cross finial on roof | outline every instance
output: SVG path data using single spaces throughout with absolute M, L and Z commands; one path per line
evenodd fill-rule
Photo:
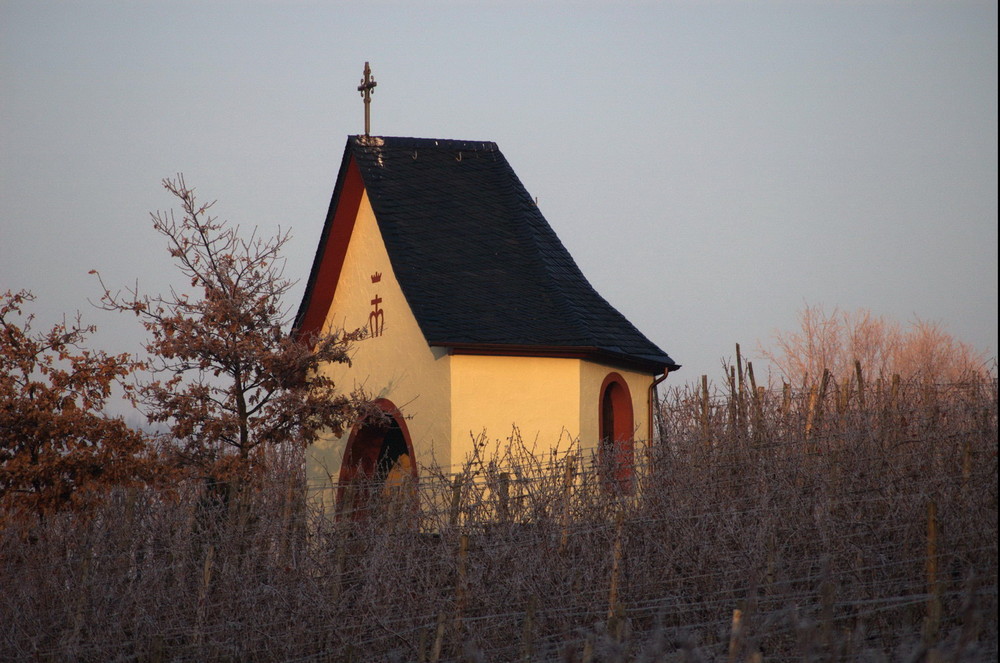
M 365 111 L 365 136 L 367 137 L 370 132 L 370 112 L 371 94 L 373 90 L 377 85 L 376 81 L 371 76 L 371 69 L 367 60 L 364 67 L 364 76 L 361 80 L 361 84 L 357 88 L 361 95 L 364 101 Z

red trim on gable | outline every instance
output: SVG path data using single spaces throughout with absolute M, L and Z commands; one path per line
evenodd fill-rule
M 359 167 L 352 155 L 331 206 L 325 227 L 329 229 L 326 236 L 321 239 L 321 256 L 317 256 L 318 266 L 314 268 L 314 275 L 307 287 L 306 302 L 295 333 L 299 339 L 307 339 L 320 333 L 330 309 L 360 206 L 364 187 Z

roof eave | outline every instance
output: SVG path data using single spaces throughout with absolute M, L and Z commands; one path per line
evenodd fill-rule
M 447 348 L 449 355 L 470 355 L 571 358 L 584 359 L 635 370 L 652 375 L 659 375 L 668 370 L 672 372 L 678 370 L 681 366 L 668 359 L 667 361 L 615 352 L 602 348 L 587 346 L 535 345 L 527 344 L 475 343 L 460 343 L 440 341 L 429 342 L 430 346 Z

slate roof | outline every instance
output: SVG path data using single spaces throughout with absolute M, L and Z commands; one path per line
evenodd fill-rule
M 429 345 L 469 350 L 493 348 L 512 353 L 565 353 L 636 365 L 657 373 L 680 366 L 649 340 L 592 288 L 494 143 L 413 138 L 352 136 L 348 139 L 340 178 L 344 177 L 350 156 L 356 160 L 396 277 Z M 315 264 L 298 318 L 304 315 L 319 267 Z

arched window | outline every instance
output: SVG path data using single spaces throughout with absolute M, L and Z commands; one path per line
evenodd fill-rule
M 632 401 L 626 382 L 619 373 L 612 372 L 605 379 L 600 389 L 599 418 L 600 439 L 599 460 L 604 484 L 609 490 L 625 493 L 631 492 L 634 460 L 634 422 Z
M 417 469 L 414 460 L 412 444 L 403 416 L 395 405 L 386 399 L 377 399 L 373 404 L 380 413 L 361 420 L 355 425 L 349 436 L 339 476 L 337 496 L 337 512 L 345 517 L 363 518 L 374 504 L 386 500 L 410 501 L 417 496 L 414 490 L 417 478 Z

